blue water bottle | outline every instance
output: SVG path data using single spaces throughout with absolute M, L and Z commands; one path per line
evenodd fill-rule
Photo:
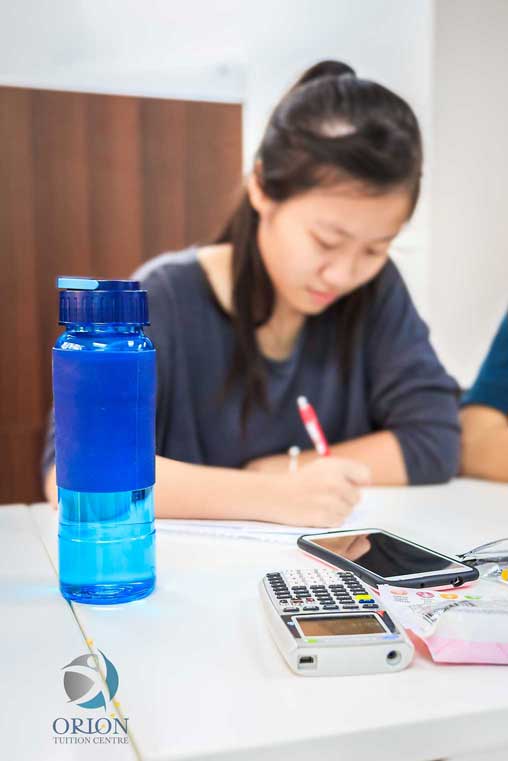
M 84 603 L 107 604 L 126 602 L 148 596 L 155 586 L 155 542 L 153 492 L 155 477 L 155 350 L 142 329 L 148 322 L 147 293 L 134 281 L 95 280 L 86 278 L 59 278 L 60 297 L 59 322 L 66 327 L 53 348 L 53 388 L 54 394 L 56 471 L 59 507 L 59 572 L 61 593 L 68 599 Z

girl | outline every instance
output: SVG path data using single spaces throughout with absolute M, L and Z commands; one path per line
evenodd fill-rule
M 156 504 L 158 517 L 254 519 L 314 526 L 338 526 L 359 499 L 359 487 L 365 484 L 419 484 L 441 482 L 455 475 L 458 465 L 459 437 L 455 382 L 445 373 L 428 341 L 428 330 L 418 315 L 398 271 L 387 255 L 390 243 L 411 216 L 419 195 L 422 154 L 420 133 L 415 116 L 403 100 L 379 84 L 357 78 L 350 66 L 329 60 L 311 67 L 274 109 L 240 203 L 215 244 L 154 258 L 136 274 L 148 291 L 152 326 L 148 331 L 158 350 L 157 467 Z M 317 459 L 297 413 L 296 398 L 305 394 L 315 407 L 331 446 L 332 457 Z M 304 450 L 297 473 L 288 474 L 287 449 L 294 444 Z

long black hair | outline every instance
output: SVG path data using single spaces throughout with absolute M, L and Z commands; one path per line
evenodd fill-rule
M 270 118 L 257 153 L 254 170 L 261 189 L 272 200 L 283 201 L 316 187 L 354 181 L 367 194 L 381 194 L 399 190 L 407 191 L 413 211 L 419 196 L 422 161 L 421 135 L 416 117 L 407 103 L 393 92 L 374 82 L 358 78 L 351 66 L 335 61 L 322 61 L 307 70 L 276 106 Z M 276 296 L 258 249 L 258 214 L 251 204 L 245 189 L 240 201 L 221 233 L 214 243 L 232 243 L 232 317 L 236 339 L 234 357 L 226 385 L 226 393 L 240 377 L 245 388 L 242 411 L 242 426 L 244 430 L 248 416 L 254 405 L 267 406 L 265 364 L 257 343 L 255 330 L 271 318 Z M 342 298 L 330 307 L 336 314 L 342 371 L 347 373 L 360 317 L 373 296 L 377 283 L 375 279 Z

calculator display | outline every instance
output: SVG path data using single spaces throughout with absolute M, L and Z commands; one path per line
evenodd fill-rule
M 334 617 L 308 617 L 296 618 L 304 636 L 309 637 L 317 637 L 362 635 L 384 633 L 385 631 L 377 617 L 372 615 L 358 615 Z

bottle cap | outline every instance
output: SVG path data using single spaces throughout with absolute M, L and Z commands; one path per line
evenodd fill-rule
M 60 289 L 59 312 L 59 324 L 78 323 L 88 323 L 105 324 L 112 323 L 145 325 L 149 324 L 147 291 L 140 289 L 139 281 L 121 280 L 99 280 L 91 278 L 65 277 L 58 277 L 56 286 Z

